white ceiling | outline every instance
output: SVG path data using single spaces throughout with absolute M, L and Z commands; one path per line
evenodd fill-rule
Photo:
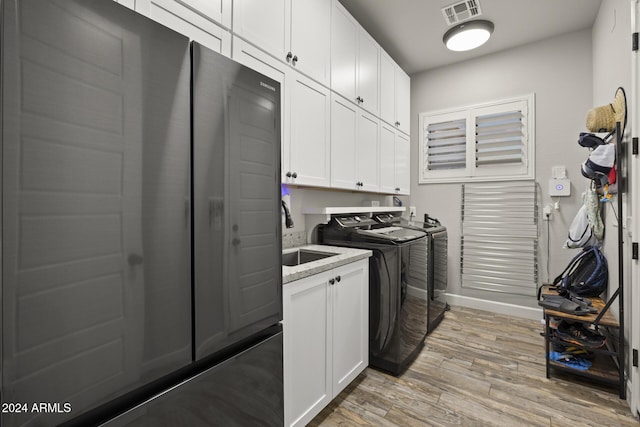
M 442 43 L 442 36 L 449 27 L 442 16 L 440 8 L 458 2 L 454 0 L 339 0 L 347 9 L 409 75 L 414 73 L 488 54 L 586 28 L 592 27 L 602 0 L 479 0 L 482 13 L 477 19 L 487 19 L 495 23 L 495 30 L 490 40 L 483 46 L 475 50 L 466 52 L 452 52 L 447 50 Z

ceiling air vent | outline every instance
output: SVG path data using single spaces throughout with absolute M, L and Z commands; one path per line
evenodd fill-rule
M 478 0 L 466 0 L 444 7 L 442 10 L 443 15 L 448 25 L 450 26 L 475 17 L 481 15 L 480 5 Z

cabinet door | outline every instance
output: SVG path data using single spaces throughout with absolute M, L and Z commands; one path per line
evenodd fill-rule
M 403 133 L 410 134 L 410 78 L 403 70 L 396 66 L 396 119 L 399 124 L 397 126 Z
M 340 188 L 356 190 L 356 160 L 357 120 L 359 113 L 359 108 L 354 104 L 334 94 L 332 95 L 331 114 L 331 187 Z
M 362 111 L 358 118 L 358 136 L 356 162 L 357 177 L 359 182 L 361 182 L 360 189 L 367 191 L 379 191 L 378 165 L 378 147 L 379 123 L 378 119 L 371 115 Z
M 410 194 L 410 141 L 408 137 L 397 131 L 395 141 L 395 176 L 396 190 L 399 194 L 406 195 Z
M 286 65 L 252 45 L 235 36 L 233 37 L 233 59 L 277 81 L 282 85 L 280 87 L 281 101 L 281 164 L 282 182 L 286 182 L 287 179 L 286 174 L 289 168 L 289 152 L 290 140 L 289 135 L 288 118 L 290 113 L 287 95 L 286 77 L 289 69 Z
M 396 65 L 392 58 L 385 52 L 381 50 L 380 69 L 380 116 L 383 121 L 395 126 L 396 119 L 395 115 L 396 99 L 395 72 Z
M 394 194 L 396 193 L 396 176 L 395 167 L 396 163 L 395 159 L 396 147 L 396 133 L 395 128 L 383 123 L 380 128 L 380 191 L 385 193 Z
M 339 2 L 335 0 L 333 10 L 331 21 L 331 89 L 353 102 L 356 102 L 356 97 L 357 63 L 357 44 L 360 25 Z
M 291 63 L 297 69 L 324 85 L 329 86 L 330 82 L 330 54 L 331 44 L 330 40 L 331 22 L 331 2 L 326 0 L 296 0 L 291 2 L 291 51 L 295 60 Z
M 202 0 L 135 0 L 135 10 L 144 15 L 182 34 L 219 53 L 230 56 L 231 38 L 229 31 L 222 28 L 218 23 L 228 26 L 230 22 L 231 12 L 229 0 L 206 1 Z
M 287 82 L 290 99 L 290 127 L 290 171 L 297 177 L 291 182 L 297 184 L 330 187 L 330 95 L 328 89 L 307 78 L 296 72 L 292 71 Z
M 344 389 L 368 364 L 368 317 L 369 313 L 368 296 L 368 260 L 363 260 L 340 267 L 333 270 L 334 284 L 330 285 L 332 289 L 333 331 L 333 381 L 332 388 L 334 396 Z
M 285 61 L 287 53 L 291 50 L 290 44 L 291 0 L 233 0 L 233 29 L 234 33 L 273 55 L 281 61 Z
M 376 116 L 379 112 L 378 86 L 379 84 L 379 55 L 380 49 L 376 41 L 362 28 L 359 33 L 358 54 L 358 83 L 357 96 L 360 97 L 360 106 Z
M 304 426 L 332 400 L 331 390 L 332 384 L 331 375 L 331 344 L 330 340 L 331 320 L 329 316 L 330 292 L 328 281 L 333 277 L 332 272 L 326 272 L 283 285 L 284 371 L 285 426 L 299 425 Z

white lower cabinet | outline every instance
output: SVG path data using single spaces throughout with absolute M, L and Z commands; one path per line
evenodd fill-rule
M 368 260 L 365 259 L 286 284 L 283 289 L 284 373 L 285 426 L 304 426 L 315 416 L 368 365 Z

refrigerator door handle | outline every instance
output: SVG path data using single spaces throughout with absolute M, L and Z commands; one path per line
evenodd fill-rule
M 139 254 L 130 254 L 128 257 L 128 263 L 131 267 L 143 264 L 144 260 L 143 256 Z
M 223 222 L 224 204 L 224 200 L 221 198 L 209 198 L 209 226 L 216 231 L 222 230 Z

